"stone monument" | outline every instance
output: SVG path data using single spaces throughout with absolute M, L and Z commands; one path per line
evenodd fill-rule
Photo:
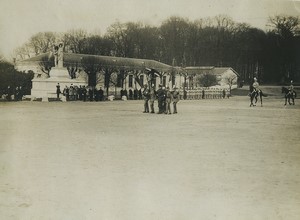
M 63 50 L 64 46 L 62 42 L 58 44 L 54 45 L 53 50 L 50 55 L 50 56 L 54 55 L 54 67 L 52 67 L 49 73 L 49 77 L 45 78 L 34 78 L 32 81 L 32 86 L 31 95 L 32 99 L 38 98 L 42 98 L 42 100 L 48 100 L 48 98 L 55 98 L 56 96 L 56 86 L 58 82 L 62 87 L 68 86 L 69 87 L 72 83 L 73 85 L 74 86 L 87 85 L 86 80 L 82 78 L 79 78 L 71 79 L 68 69 L 63 65 L 64 63 L 64 54 Z

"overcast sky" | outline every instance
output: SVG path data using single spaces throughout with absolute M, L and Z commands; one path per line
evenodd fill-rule
M 297 16 L 300 15 L 300 0 L 289 1 L 285 0 L 185 0 L 0 0 L 0 53 L 8 58 L 11 58 L 13 50 L 24 43 L 34 34 L 43 31 L 63 32 L 72 29 L 81 28 L 91 32 L 96 31 L 102 34 L 106 32 L 106 28 L 116 21 L 124 22 L 133 21 L 133 22 L 140 21 L 146 24 L 158 26 L 161 22 L 174 15 L 184 17 L 192 21 L 201 18 L 222 14 L 226 14 L 233 18 L 236 22 L 245 22 L 255 27 L 265 29 L 268 17 L 280 14 L 284 14 Z

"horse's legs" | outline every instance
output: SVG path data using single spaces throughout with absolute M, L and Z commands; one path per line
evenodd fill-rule
M 255 97 L 251 96 L 250 97 L 250 107 L 254 106 L 253 102 L 253 98 Z
M 253 97 L 255 98 L 255 102 L 254 106 L 256 106 L 257 100 L 258 102 L 257 96 Z
M 287 103 L 287 97 L 285 95 L 285 105 L 284 103 L 285 107 Z
M 263 106 L 262 99 L 262 94 L 260 94 L 261 108 Z

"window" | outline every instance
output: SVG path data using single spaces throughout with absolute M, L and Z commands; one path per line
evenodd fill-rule
M 129 75 L 129 87 L 133 87 L 133 75 Z
M 163 76 L 163 86 L 166 87 L 166 76 Z
M 140 75 L 140 81 L 141 85 L 144 85 L 144 75 Z

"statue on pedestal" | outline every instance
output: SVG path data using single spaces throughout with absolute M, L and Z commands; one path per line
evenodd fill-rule
M 63 44 L 62 42 L 57 45 L 54 45 L 53 50 L 54 50 L 53 55 L 54 53 L 54 63 L 55 67 L 62 68 L 63 68 Z

